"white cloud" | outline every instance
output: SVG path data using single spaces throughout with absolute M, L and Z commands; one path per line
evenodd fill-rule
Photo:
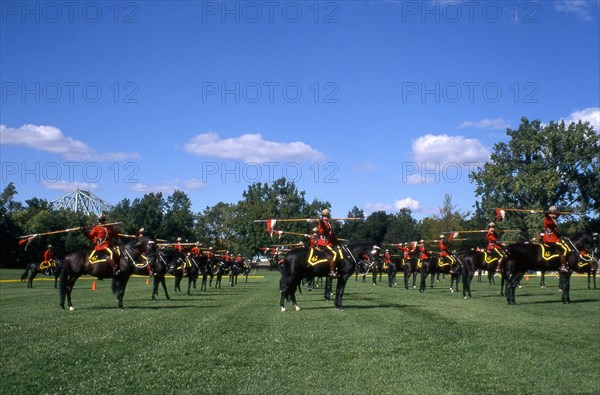
M 364 211 L 370 213 L 380 211 L 384 211 L 389 212 L 393 210 L 393 206 L 391 204 L 383 203 L 375 203 L 369 202 L 364 205 Z
M 369 213 L 380 211 L 393 212 L 398 211 L 404 208 L 409 208 L 412 212 L 416 212 L 421 211 L 420 203 L 416 200 L 409 197 L 399 200 L 397 200 L 392 204 L 377 202 L 369 202 L 364 205 L 364 210 Z
M 18 128 L 9 128 L 4 125 L 0 125 L 0 145 L 19 145 L 51 153 L 57 154 L 69 160 L 104 161 L 115 161 L 130 158 L 140 158 L 137 153 L 110 152 L 102 153 L 98 153 L 82 141 L 76 140 L 63 134 L 61 130 L 52 126 L 26 124 Z
M 451 163 L 461 164 L 459 165 L 478 163 L 482 163 L 488 160 L 490 156 L 489 150 L 483 146 L 479 140 L 475 139 L 469 139 L 462 136 L 434 135 L 428 134 L 418 138 L 412 142 L 412 146 L 413 156 L 416 162 L 427 163 L 438 163 L 442 164 Z
M 43 185 L 47 188 L 53 190 L 57 190 L 65 192 L 71 192 L 77 189 L 84 191 L 89 191 L 97 189 L 97 184 L 92 183 L 74 182 L 70 182 L 59 180 L 61 181 L 43 181 Z
M 465 121 L 461 123 L 458 127 L 458 129 L 465 128 L 490 129 L 494 130 L 498 130 L 505 129 L 510 127 L 510 122 L 507 121 L 501 118 L 495 118 L 491 119 L 484 119 L 477 121 Z
M 301 142 L 282 143 L 278 142 L 264 140 L 260 134 L 244 134 L 239 137 L 233 138 L 221 139 L 217 133 L 211 132 L 210 133 L 200 134 L 192 138 L 185 146 L 186 151 L 196 155 L 229 159 L 240 160 L 249 163 L 249 162 L 260 163 L 283 160 L 322 160 L 325 156 L 305 143 Z
M 161 184 L 156 184 L 152 185 L 140 183 L 135 184 L 131 189 L 133 192 L 146 193 L 152 193 L 162 192 L 167 194 L 171 194 L 176 190 L 193 190 L 203 188 L 206 184 L 200 180 L 193 179 L 183 180 L 175 179 L 166 181 Z
M 583 122 L 590 122 L 596 133 L 600 133 L 600 107 L 594 107 L 590 108 L 587 108 L 580 111 L 576 111 L 570 114 L 568 118 L 563 120 L 567 126 L 572 122 L 576 123 L 580 120 Z
M 416 200 L 409 197 L 400 200 L 396 200 L 394 203 L 394 207 L 398 210 L 405 208 L 409 208 L 412 212 L 416 212 L 421 210 L 420 203 Z
M 563 13 L 573 14 L 584 20 L 592 20 L 594 14 L 598 14 L 592 9 L 598 1 L 580 0 L 560 0 L 555 2 L 555 10 L 559 12 L 565 12 Z
M 144 193 L 154 193 L 161 192 L 169 194 L 173 193 L 176 189 L 180 189 L 175 185 L 170 183 L 166 183 L 161 185 L 150 185 L 141 183 L 137 183 L 130 189 L 134 192 Z

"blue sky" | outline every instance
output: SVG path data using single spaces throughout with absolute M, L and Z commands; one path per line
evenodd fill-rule
M 487 160 L 494 143 L 505 140 L 505 128 L 518 126 L 521 116 L 544 121 L 586 119 L 600 129 L 600 22 L 598 1 L 432 1 L 214 2 L 210 1 L 54 2 L 1 1 L 0 74 L 2 88 L 0 105 L 2 186 L 14 181 L 21 200 L 37 197 L 52 200 L 77 188 L 89 190 L 113 204 L 126 197 L 132 199 L 150 192 L 183 190 L 192 198 L 194 212 L 221 202 L 238 202 L 250 183 L 288 177 L 312 198 L 331 201 L 333 214 L 341 217 L 355 205 L 369 213 L 378 209 L 393 212 L 409 206 L 418 219 L 437 212 L 447 192 L 461 211 L 471 210 L 476 198 L 467 173 Z

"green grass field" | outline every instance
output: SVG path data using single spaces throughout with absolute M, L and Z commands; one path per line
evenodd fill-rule
M 0 394 L 76 393 L 83 394 L 127 393 L 146 394 L 551 394 L 600 394 L 600 290 L 588 290 L 584 277 L 574 278 L 570 305 L 562 305 L 554 276 L 547 276 L 547 289 L 538 288 L 539 279 L 533 276 L 517 293 L 517 306 L 508 306 L 499 293 L 499 287 L 473 282 L 473 299 L 463 300 L 462 295 L 448 292 L 448 281 L 437 283 L 423 295 L 416 290 L 349 281 L 343 311 L 336 311 L 318 290 L 297 296 L 302 311 L 279 312 L 278 272 L 259 271 L 256 276 L 231 288 L 224 279 L 222 289 L 192 290 L 192 296 L 171 293 L 172 301 L 166 301 L 161 291 L 158 302 L 149 301 L 151 291 L 144 278 L 132 278 L 126 291 L 124 311 L 118 310 L 108 281 L 97 281 L 97 291 L 91 290 L 92 278 L 80 278 L 72 295 L 76 311 L 61 310 L 58 305 L 58 293 L 47 278 L 34 282 L 34 289 L 26 289 L 25 283 L 11 281 L 21 274 L 16 270 L 0 270 Z M 174 280 L 167 279 L 170 290 Z

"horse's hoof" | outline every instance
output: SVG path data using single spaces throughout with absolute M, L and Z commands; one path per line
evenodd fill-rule
M 297 305 L 294 306 L 295 310 L 295 311 L 299 311 L 302 309 Z
M 74 306 L 70 306 L 69 309 L 69 311 L 74 311 L 75 309 L 75 307 Z
M 64 305 L 60 305 L 60 308 L 64 310 L 65 308 L 65 306 Z
M 467 297 L 465 295 L 464 300 L 467 300 Z
M 285 307 L 281 307 L 280 310 L 281 312 L 285 312 L 286 311 Z
M 451 288 L 450 289 L 450 290 L 453 294 L 455 291 Z

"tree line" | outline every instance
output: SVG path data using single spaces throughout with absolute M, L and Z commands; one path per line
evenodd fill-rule
M 580 230 L 600 228 L 600 150 L 599 137 L 589 123 L 543 123 L 522 118 L 519 128 L 505 132 L 509 141 L 495 144 L 489 162 L 469 175 L 477 197 L 472 212 L 458 209 L 449 194 L 442 195 L 438 213 L 419 220 L 415 219 L 410 209 L 405 208 L 393 213 L 378 211 L 367 215 L 356 206 L 345 216 L 364 219 L 359 221 L 333 222 L 339 237 L 351 240 L 372 240 L 385 246 L 403 242 L 438 239 L 441 232 L 468 229 L 484 229 L 494 217 L 495 207 L 533 208 L 546 209 L 551 205 L 578 212 L 579 216 L 571 216 L 561 221 L 561 231 L 567 235 Z M 270 184 L 260 182 L 249 185 L 237 203 L 218 203 L 199 212 L 193 212 L 191 201 L 184 191 L 177 190 L 168 196 L 160 192 L 145 194 L 142 198 L 120 200 L 107 215 L 109 222 L 123 222 L 118 227 L 119 233 L 135 235 L 142 226 L 150 235 L 172 242 L 179 237 L 188 242 L 199 242 L 207 248 L 211 246 L 252 257 L 259 253 L 262 247 L 301 241 L 300 236 L 286 235 L 272 238 L 266 231 L 264 223 L 253 223 L 255 219 L 278 218 L 317 218 L 323 208 L 331 208 L 330 202 L 317 199 L 307 201 L 305 191 L 299 191 L 295 183 L 282 178 Z M 19 203 L 16 187 L 11 182 L 3 189 L 0 199 L 0 267 L 21 267 L 27 263 L 39 261 L 47 244 L 52 244 L 58 257 L 81 248 L 90 248 L 90 242 L 82 232 L 71 232 L 32 239 L 26 251 L 18 243 L 18 236 L 54 230 L 93 225 L 97 218 L 68 210 L 54 208 L 46 199 L 33 198 Z M 507 217 L 501 228 L 519 229 L 519 233 L 506 233 L 504 240 L 527 240 L 536 236 L 542 228 L 540 214 L 517 214 Z M 463 249 L 484 245 L 484 234 L 475 234 L 462 241 L 453 242 L 452 248 Z M 280 230 L 305 234 L 315 225 L 305 222 L 278 223 Z

